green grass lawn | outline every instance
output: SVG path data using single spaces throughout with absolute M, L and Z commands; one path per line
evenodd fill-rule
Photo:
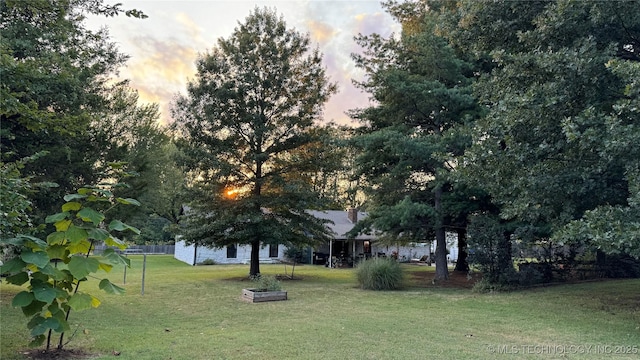
M 108 295 L 97 289 L 97 281 L 91 281 L 80 288 L 97 296 L 103 302 L 99 308 L 71 314 L 72 331 L 79 329 L 67 347 L 84 349 L 102 359 L 114 359 L 113 350 L 120 353 L 119 359 L 469 359 L 522 358 L 601 358 L 640 359 L 640 280 L 622 280 L 571 284 L 498 294 L 476 294 L 467 289 L 429 287 L 412 280 L 404 291 L 378 292 L 359 290 L 352 270 L 307 265 L 295 267 L 300 280 L 282 281 L 290 298 L 286 301 L 252 304 L 240 300 L 241 289 L 252 284 L 243 278 L 248 274 L 248 265 L 188 266 L 168 256 L 148 256 L 144 295 L 141 295 L 142 256 L 131 256 L 132 266 L 123 285 L 123 269 L 114 269 L 109 275 L 111 281 L 128 289 L 125 295 Z M 20 310 L 11 307 L 11 299 L 21 288 L 3 283 L 0 287 L 0 359 L 20 359 L 29 341 L 24 318 Z M 284 274 L 284 265 L 261 265 L 262 274 Z M 434 271 L 428 267 L 405 266 L 406 271 Z

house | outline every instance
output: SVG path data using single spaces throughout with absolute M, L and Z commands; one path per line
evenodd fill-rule
M 381 244 L 376 241 L 376 234 L 361 234 L 354 238 L 349 238 L 346 234 L 354 227 L 358 220 L 366 217 L 366 213 L 360 212 L 355 209 L 343 210 L 329 210 L 323 211 L 309 210 L 309 213 L 319 218 L 331 221 L 327 225 L 334 235 L 334 239 L 327 243 L 319 246 L 310 253 L 309 263 L 337 267 L 345 267 L 352 266 L 359 261 L 370 257 L 381 256 L 393 256 L 406 261 L 423 258 L 435 252 L 434 243 L 414 243 L 403 246 Z M 205 261 L 212 261 L 218 264 L 249 264 L 251 251 L 250 245 L 238 245 L 221 248 L 210 248 L 192 245 L 186 245 L 184 241 L 176 240 L 174 257 L 179 260 L 191 265 L 196 265 Z M 285 245 L 268 245 L 260 249 L 259 259 L 261 263 L 274 263 L 284 260 Z M 453 238 L 447 233 L 450 252 L 449 256 L 451 261 L 455 261 L 457 257 L 457 245 L 452 242 Z

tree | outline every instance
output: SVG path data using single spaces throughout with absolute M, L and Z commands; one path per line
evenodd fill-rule
M 602 155 L 612 158 L 622 158 L 626 160 L 624 178 L 628 185 L 629 192 L 626 204 L 603 204 L 592 210 L 587 210 L 580 219 L 572 221 L 560 230 L 553 234 L 554 240 L 563 243 L 574 244 L 585 239 L 599 249 L 609 254 L 628 254 L 640 259 L 640 177 L 640 155 L 637 151 L 636 144 L 640 143 L 640 125 L 637 120 L 640 116 L 640 62 L 614 61 L 609 64 L 613 72 L 620 75 L 627 84 L 624 91 L 624 97 L 617 101 L 613 107 L 614 111 L 606 116 L 604 120 L 607 125 L 607 132 L 600 134 Z
M 139 207 L 126 207 L 110 215 L 128 222 L 143 230 L 150 229 L 146 226 L 158 222 L 150 217 L 162 217 L 158 221 L 176 224 L 182 204 L 183 189 L 185 185 L 185 178 L 182 170 L 177 164 L 179 153 L 170 136 L 169 130 L 159 125 L 159 112 L 156 104 L 147 104 L 139 105 L 139 97 L 137 92 L 127 87 L 115 88 L 107 97 L 109 102 L 97 121 L 93 121 L 90 131 L 91 137 L 96 139 L 92 144 L 102 162 L 94 167 L 99 168 L 114 162 L 121 162 L 132 175 L 119 180 L 124 185 L 115 190 L 116 195 L 123 197 L 134 197 L 140 200 L 143 205 Z
M 436 236 L 436 279 L 448 279 L 445 231 L 447 226 L 446 219 L 452 218 L 450 202 L 444 202 L 448 192 L 458 188 L 452 182 L 451 173 L 457 169 L 457 156 L 461 155 L 469 139 L 462 130 L 478 110 L 470 88 L 471 66 L 456 54 L 445 38 L 438 35 L 436 29 L 441 10 L 438 4 L 431 6 L 422 1 L 399 4 L 392 2 L 386 3 L 387 9 L 404 26 L 400 38 L 382 39 L 379 35 L 359 36 L 355 40 L 366 49 L 363 55 L 355 55 L 356 65 L 367 72 L 367 79 L 357 85 L 372 95 L 377 105 L 353 111 L 352 115 L 364 123 L 359 136 L 354 137 L 354 145 L 363 152 L 356 160 L 360 176 L 364 176 L 369 188 L 369 216 L 357 230 L 372 228 L 384 232 L 394 241 L 424 241 Z
M 596 248 L 612 252 L 637 250 L 637 221 L 632 219 L 637 210 L 637 177 L 639 152 L 632 144 L 638 141 L 637 86 L 637 64 L 640 59 L 640 15 L 637 1 L 607 3 L 574 1 L 532 2 L 459 2 L 460 19 L 449 27 L 449 36 L 460 49 L 490 61 L 474 92 L 489 113 L 475 124 L 473 147 L 466 154 L 468 176 L 486 189 L 502 208 L 502 218 L 518 220 L 534 242 L 554 241 L 559 245 L 578 244 L 591 238 Z
M 24 167 L 24 164 L 34 160 L 44 154 L 36 154 L 31 157 L 8 163 L 0 162 L 0 205 L 0 239 L 8 239 L 15 238 L 18 234 L 31 235 L 36 229 L 31 213 L 32 209 L 32 203 L 29 199 L 30 194 L 38 188 L 40 184 L 32 184 L 31 179 L 22 176 L 21 171 Z M 9 244 L 2 243 L 0 246 L 0 261 L 3 262 L 15 256 L 16 246 Z
M 198 58 L 196 78 L 189 83 L 186 96 L 179 97 L 175 106 L 175 125 L 182 138 L 183 151 L 193 160 L 189 168 L 194 174 L 193 192 L 194 198 L 184 236 L 185 241 L 202 245 L 221 247 L 236 244 L 251 244 L 250 276 L 259 276 L 259 249 L 262 244 L 299 244 L 328 240 L 328 231 L 323 222 L 306 213 L 305 209 L 319 206 L 318 199 L 304 175 L 320 167 L 317 156 L 303 156 L 303 148 L 319 140 L 316 122 L 321 114 L 322 105 L 337 88 L 328 81 L 321 64 L 322 58 L 317 49 L 310 50 L 309 38 L 286 28 L 285 22 L 269 9 L 255 9 L 228 39 L 220 38 L 214 50 Z
M 66 195 L 60 212 L 47 217 L 46 222 L 52 224 L 56 228 L 44 240 L 28 235 L 20 233 L 11 238 L 1 238 L 1 245 L 11 244 L 18 247 L 19 253 L 0 268 L 0 274 L 7 275 L 6 282 L 20 286 L 28 283 L 28 288 L 16 294 L 12 301 L 13 307 L 19 307 L 30 320 L 27 325 L 33 338 L 31 345 L 36 346 L 40 345 L 46 340 L 46 350 L 50 351 L 52 331 L 60 333 L 58 348 L 62 350 L 64 333 L 71 329 L 68 321 L 71 310 L 80 311 L 99 306 L 101 302 L 94 296 L 78 290 L 81 282 L 86 281 L 88 276 L 102 270 L 108 272 L 116 265 L 129 265 L 129 260 L 110 249 L 105 250 L 101 258 L 89 257 L 95 242 L 100 241 L 110 246 L 116 246 L 122 249 L 126 248 L 125 244 L 110 232 L 131 230 L 138 233 L 138 230 L 117 220 L 111 221 L 107 226 L 104 213 L 119 204 L 140 204 L 135 200 L 114 197 L 109 185 L 81 187 L 76 194 Z M 121 293 L 125 290 L 115 285 L 105 278 L 100 281 L 99 288 L 109 293 Z
M 32 194 L 32 201 L 35 213 L 43 217 L 57 206 L 55 200 L 85 184 L 97 183 L 95 164 L 102 163 L 93 147 L 95 139 L 88 130 L 108 102 L 107 96 L 113 86 L 108 83 L 109 79 L 125 61 L 126 57 L 118 52 L 114 43 L 110 42 L 106 30 L 90 31 L 83 24 L 86 14 L 113 16 L 123 13 L 129 16 L 146 17 L 137 10 L 124 11 L 120 4 L 107 5 L 95 0 L 61 1 L 36 0 L 32 1 L 2 0 L 0 4 L 0 96 L 1 150 L 4 162 L 14 162 L 45 150 L 47 154 L 24 166 L 23 174 L 37 182 L 54 182 L 59 186 Z M 120 87 L 127 84 L 119 84 L 114 87 Z

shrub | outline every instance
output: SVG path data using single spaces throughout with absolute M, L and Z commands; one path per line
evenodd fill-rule
M 197 264 L 200 265 L 216 265 L 217 263 L 212 259 L 208 258 Z
M 274 291 L 282 291 L 281 283 L 273 276 L 258 276 L 251 279 L 255 284 L 255 288 L 259 290 Z
M 357 266 L 356 273 L 358 282 L 363 289 L 374 290 L 391 290 L 398 289 L 401 287 L 403 280 L 403 272 L 398 262 L 392 259 L 382 258 L 373 258 L 362 262 Z
M 486 279 L 482 279 L 475 283 L 472 289 L 472 292 L 477 293 L 484 293 L 503 292 L 507 292 L 516 289 L 514 286 L 510 285 L 495 283 L 490 282 Z
M 499 219 L 486 215 L 480 215 L 472 218 L 468 229 L 469 263 L 476 267 L 482 272 L 484 280 L 491 284 L 512 285 L 519 282 L 518 275 L 514 268 L 511 254 L 512 250 L 512 245 L 509 237 L 504 225 L 500 223 Z

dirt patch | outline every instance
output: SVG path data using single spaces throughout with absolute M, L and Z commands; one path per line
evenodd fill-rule
M 481 280 L 482 276 L 480 273 L 476 273 L 470 274 L 466 272 L 450 271 L 448 280 L 442 281 L 434 281 L 435 273 L 422 271 L 416 270 L 418 271 L 408 271 L 410 283 L 413 286 L 421 288 L 448 288 L 471 289 L 477 281 Z
M 40 349 L 33 349 L 21 352 L 21 354 L 25 356 L 26 359 L 43 360 L 54 360 L 71 359 L 92 359 L 101 355 L 97 354 L 93 354 L 81 349 L 55 349 L 47 351 Z

